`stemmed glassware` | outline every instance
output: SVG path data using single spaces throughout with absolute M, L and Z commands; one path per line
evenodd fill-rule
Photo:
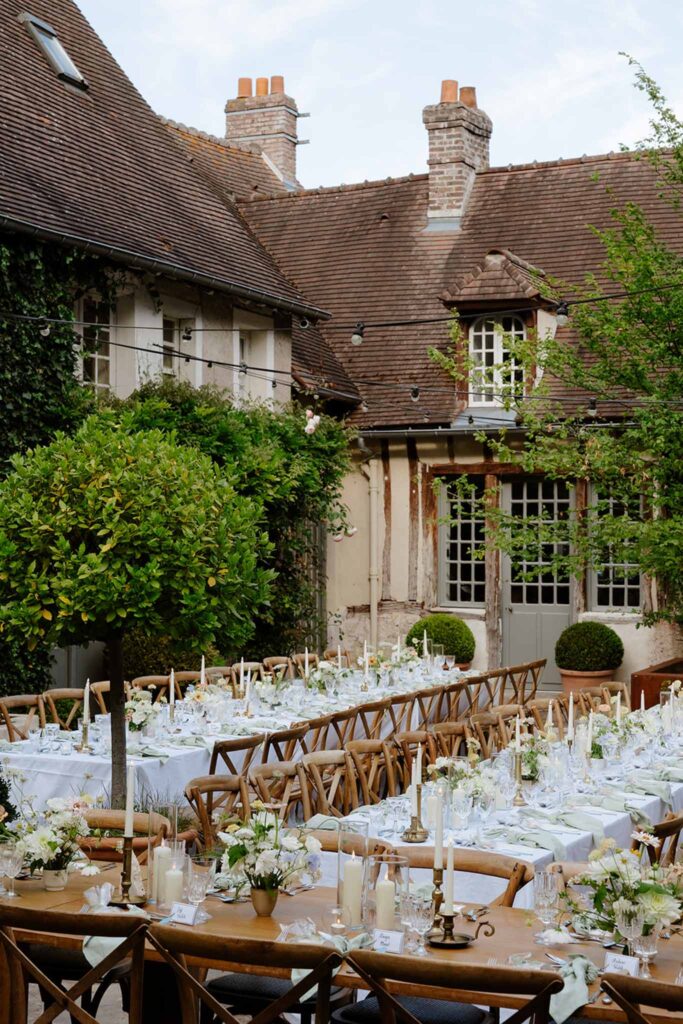
M 642 927 L 640 934 L 633 937 L 632 942 L 632 947 L 634 952 L 639 958 L 641 965 L 640 976 L 648 979 L 652 977 L 650 970 L 650 963 L 653 962 L 657 954 L 657 950 L 660 933 L 660 928 L 656 927 L 647 935 L 642 933 Z
M 9 886 L 3 894 L 3 898 L 20 898 L 20 895 L 15 892 L 15 880 L 17 876 L 21 871 L 23 864 L 23 854 L 18 851 L 15 844 L 10 841 L 0 845 L 0 874 L 5 875 L 10 881 Z
M 414 954 L 421 957 L 427 956 L 426 942 L 426 938 L 433 925 L 433 914 L 432 901 L 415 894 L 410 897 L 411 903 L 409 912 L 410 916 L 411 926 L 418 936 L 418 943 Z
M 618 908 L 615 913 L 615 923 L 619 932 L 627 942 L 629 954 L 633 954 L 633 940 L 642 935 L 644 920 L 644 914 L 641 908 L 634 905 Z

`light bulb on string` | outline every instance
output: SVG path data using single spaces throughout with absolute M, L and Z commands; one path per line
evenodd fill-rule
M 185 327 L 182 333 L 181 341 L 188 342 L 192 341 L 192 331 L 190 327 Z
M 365 326 L 363 322 L 359 321 L 356 325 L 355 329 L 351 336 L 351 344 L 355 346 L 359 346 L 363 343 Z
M 420 388 L 416 386 L 411 388 L 410 397 L 413 402 L 418 402 L 420 398 Z
M 555 311 L 557 324 L 559 327 L 563 327 L 567 325 L 569 321 L 569 307 L 568 303 L 563 301 L 558 304 Z
M 49 337 L 51 330 L 51 325 L 45 320 L 43 319 L 39 321 L 39 332 L 42 337 Z

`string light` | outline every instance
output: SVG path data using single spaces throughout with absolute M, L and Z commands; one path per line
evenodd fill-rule
M 414 402 L 418 402 L 420 397 L 420 388 L 416 386 L 411 388 L 410 393 L 411 400 Z
M 357 347 L 361 345 L 363 341 L 365 325 L 361 320 L 356 325 L 355 329 L 351 336 L 351 344 Z
M 192 342 L 192 329 L 186 326 L 182 333 L 181 342 Z

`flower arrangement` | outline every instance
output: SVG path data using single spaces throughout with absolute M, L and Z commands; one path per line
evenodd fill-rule
M 428 765 L 427 770 L 430 775 L 445 780 L 453 791 L 459 790 L 476 799 L 482 797 L 486 798 L 495 797 L 497 785 L 495 773 L 490 766 L 459 758 L 437 757 L 433 764 Z
M 574 913 L 576 925 L 613 932 L 618 931 L 616 919 L 621 912 L 640 911 L 644 916 L 644 935 L 663 927 L 668 927 L 680 918 L 683 907 L 683 869 L 679 864 L 664 868 L 657 864 L 652 864 L 644 853 L 647 846 L 657 848 L 660 841 L 647 832 L 635 831 L 632 836 L 640 845 L 640 851 L 625 851 L 617 848 L 614 839 L 606 839 L 589 856 L 589 865 L 586 871 L 569 882 L 564 897 L 569 909 Z M 578 887 L 588 888 L 590 905 L 587 910 L 572 892 Z
M 41 815 L 21 817 L 12 827 L 13 831 L 17 838 L 17 850 L 21 852 L 28 863 L 32 873 L 37 869 L 57 871 L 65 870 L 80 851 L 79 839 L 89 835 L 90 829 L 81 812 L 95 801 L 89 796 L 82 795 L 74 799 L 52 798 L 47 801 L 45 812 Z
M 332 662 L 324 660 L 320 660 L 317 666 L 310 670 L 307 681 L 308 688 L 317 688 L 321 692 L 325 692 L 327 684 L 332 682 L 336 678 L 337 668 Z
M 233 876 L 239 886 L 239 876 L 254 889 L 277 891 L 287 883 L 294 886 L 304 874 L 313 882 L 321 877 L 320 858 L 321 843 L 303 830 L 287 829 L 277 817 L 265 809 L 263 804 L 257 801 L 251 807 L 256 811 L 250 821 L 232 825 L 218 835 L 226 848 L 222 858 L 222 871 Z
M 159 712 L 161 704 L 166 702 L 163 698 L 158 702 L 154 703 L 152 687 L 148 689 L 134 689 L 125 704 L 125 715 L 131 731 L 140 731 L 153 721 Z

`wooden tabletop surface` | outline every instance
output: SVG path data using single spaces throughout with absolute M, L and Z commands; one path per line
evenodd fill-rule
M 207 933 L 272 941 L 279 936 L 280 926 L 302 918 L 311 918 L 321 931 L 329 930 L 329 911 L 335 902 L 335 890 L 319 887 L 291 897 L 281 893 L 272 918 L 256 917 L 250 901 L 227 905 L 210 896 L 203 907 L 211 916 L 210 920 L 196 927 Z M 534 961 L 546 961 L 545 948 L 534 942 L 534 936 L 542 927 L 530 910 L 493 907 L 486 916 L 496 928 L 495 934 L 487 939 L 483 934 L 469 948 L 457 950 L 429 949 L 429 954 L 453 963 L 486 964 L 494 958 L 500 966 L 507 966 L 509 955 L 530 952 Z M 66 890 L 55 893 L 45 891 L 40 880 L 19 881 L 16 886 L 23 907 L 42 910 L 59 909 L 65 912 L 78 912 L 83 907 L 83 890 L 106 881 L 118 882 L 119 870 L 115 868 L 94 877 L 71 876 Z M 660 940 L 658 955 L 651 969 L 653 980 L 673 982 L 683 965 L 683 937 L 675 935 L 669 940 Z M 454 976 L 454 987 L 446 992 L 450 999 L 511 1007 L 516 1007 L 524 1001 L 511 996 L 485 996 L 459 992 Z M 605 950 L 599 943 L 574 943 L 548 951 L 562 957 L 569 953 L 584 953 L 599 969 L 604 966 Z M 581 1012 L 581 1016 L 599 1020 L 625 1020 L 624 1016 L 614 1004 L 605 1005 L 599 996 L 597 1002 L 587 1005 Z M 354 974 L 345 967 L 337 976 L 337 982 L 352 987 L 362 987 Z M 454 930 L 473 933 L 475 925 L 459 917 Z M 265 963 L 253 973 L 276 974 Z M 60 936 L 59 943 L 81 943 L 78 939 Z M 231 969 L 227 964 L 205 963 L 201 966 Z M 662 1014 L 661 1020 L 679 1019 L 679 1015 Z M 590 988 L 593 995 L 599 987 L 599 981 Z M 157 957 L 150 949 L 150 957 Z

